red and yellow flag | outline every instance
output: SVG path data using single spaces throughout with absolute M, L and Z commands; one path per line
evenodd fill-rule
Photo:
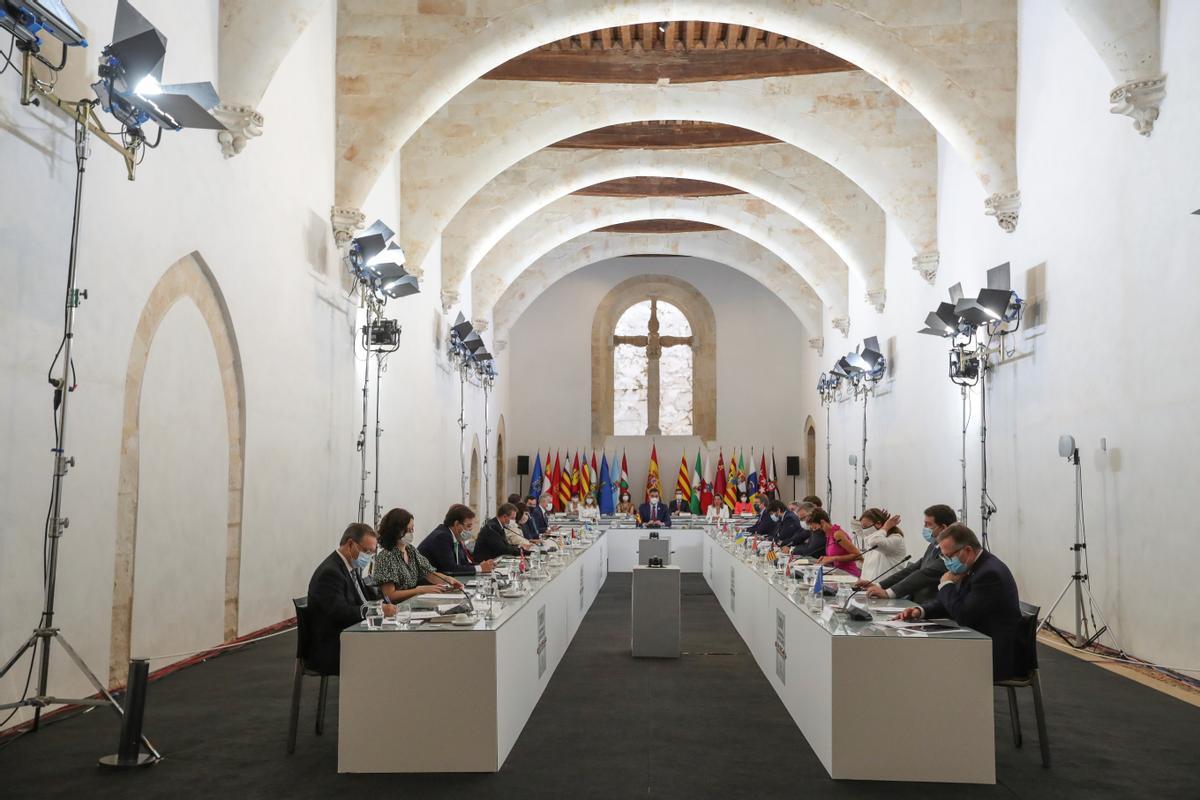
M 729 472 L 725 488 L 724 499 L 725 504 L 732 510 L 737 502 L 738 480 L 738 468 L 735 459 L 731 453 L 731 460 L 729 463 Z
M 557 457 L 556 459 L 556 469 L 559 469 L 559 474 L 558 494 L 556 502 L 556 508 L 561 511 L 565 509 L 570 499 L 571 495 L 572 482 L 569 463 L 565 462 L 558 468 Z
M 713 502 L 724 502 L 726 486 L 726 475 L 723 457 L 723 452 L 719 451 L 719 457 L 713 484 Z
M 580 473 L 580 462 L 578 450 L 574 457 L 570 479 L 571 483 L 571 496 L 579 495 L 582 481 L 582 477 Z
M 681 464 L 676 485 L 676 491 L 681 492 L 683 496 L 683 501 L 690 504 L 691 502 L 692 492 L 689 469 L 685 452 L 682 457 Z
M 653 489 L 659 490 L 661 495 L 660 476 L 656 450 L 656 446 L 652 444 L 652 449 L 648 471 L 645 494 L 645 501 L 649 502 L 649 492 Z
M 589 465 L 585 453 L 580 470 L 580 479 L 579 494 L 581 500 L 591 493 L 592 489 L 592 477 Z

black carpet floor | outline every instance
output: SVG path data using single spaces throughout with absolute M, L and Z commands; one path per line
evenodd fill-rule
M 1005 695 L 996 692 L 997 786 L 989 787 L 832 781 L 826 774 L 700 576 L 684 576 L 684 657 L 677 661 L 634 661 L 628 651 L 630 576 L 612 574 L 603 589 L 500 773 L 492 774 L 414 775 L 339 775 L 336 769 L 337 691 L 331 692 L 325 736 L 314 736 L 316 680 L 307 681 L 297 752 L 289 758 L 284 749 L 295 633 L 285 634 L 177 673 L 151 684 L 145 728 L 167 759 L 148 769 L 114 774 L 97 770 L 95 758 L 116 749 L 117 717 L 102 708 L 52 725 L 0 748 L 0 797 L 147 798 L 193 797 L 260 798 L 390 797 L 519 799 L 562 798 L 710 798 L 773 797 L 860 798 L 1200 798 L 1200 710 L 1051 649 L 1041 652 L 1053 766 L 1041 768 L 1030 693 L 1021 692 L 1025 748 L 1012 748 Z M 454 743 L 452 725 L 437 718 L 436 705 L 419 686 L 411 686 L 399 663 L 392 676 L 356 691 L 412 691 L 414 716 L 381 724 L 380 731 L 402 747 L 405 736 L 431 731 Z M 954 735 L 954 709 L 946 707 L 896 729 L 896 736 L 926 736 L 934 759 L 939 738 Z

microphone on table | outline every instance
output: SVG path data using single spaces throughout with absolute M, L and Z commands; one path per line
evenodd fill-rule
M 880 546 L 877 544 L 864 549 L 860 551 L 860 555 L 870 552 L 878 548 Z M 828 570 L 824 571 L 823 575 L 829 575 L 833 571 L 840 567 L 836 566 L 831 566 Z
M 864 590 L 862 589 L 856 589 L 846 600 L 840 610 L 845 611 L 852 619 L 860 621 L 871 621 L 873 618 L 869 612 L 858 608 L 853 608 L 849 607 L 850 600 L 856 595 Z M 875 577 L 873 583 L 912 559 L 912 555 L 907 555 L 889 568 Z

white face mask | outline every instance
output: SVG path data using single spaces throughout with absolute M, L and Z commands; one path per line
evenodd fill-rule
M 411 531 L 405 533 L 401 540 L 401 543 L 406 546 L 412 545 L 413 539 L 413 535 Z

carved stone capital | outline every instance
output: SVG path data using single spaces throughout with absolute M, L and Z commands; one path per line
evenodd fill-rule
M 252 107 L 247 105 L 228 104 L 222 103 L 213 108 L 212 113 L 228 130 L 218 132 L 217 137 L 225 158 L 230 158 L 242 152 L 248 141 L 261 135 L 264 123 L 264 116 Z
M 352 207 L 342 207 L 332 206 L 330 214 L 330 218 L 334 236 L 335 244 L 342 249 L 348 248 L 355 232 L 363 227 L 365 223 L 365 215 L 360 209 Z
M 1010 233 L 1015 231 L 1019 217 L 1020 203 L 1020 190 L 1011 192 L 993 194 L 985 200 L 985 214 L 996 217 L 997 222 L 1003 231 Z
M 843 337 L 847 337 L 850 325 L 850 321 L 849 317 L 836 317 L 831 320 L 832 327 L 840 332 Z
M 485 332 L 489 326 L 489 321 L 486 319 L 481 319 L 479 320 L 472 320 L 472 324 L 475 330 L 481 333 Z
M 866 302 L 872 306 L 877 313 L 883 313 L 886 305 L 886 290 L 880 288 L 879 290 L 867 291 L 865 295 Z
M 1144 136 L 1149 136 L 1152 132 L 1154 123 L 1159 115 L 1159 107 L 1165 95 L 1165 75 L 1155 78 L 1129 81 L 1118 86 L 1109 93 L 1110 113 L 1126 115 L 1133 119 L 1135 131 Z
M 824 337 L 816 337 L 808 339 L 809 346 L 817 352 L 818 357 L 823 356 L 824 344 Z
M 450 309 L 457 305 L 460 299 L 460 294 L 457 290 L 443 289 L 441 292 L 441 299 L 443 311 L 448 313 Z
M 912 266 L 930 285 L 934 284 L 940 260 L 940 255 L 937 250 L 918 254 L 912 258 Z

